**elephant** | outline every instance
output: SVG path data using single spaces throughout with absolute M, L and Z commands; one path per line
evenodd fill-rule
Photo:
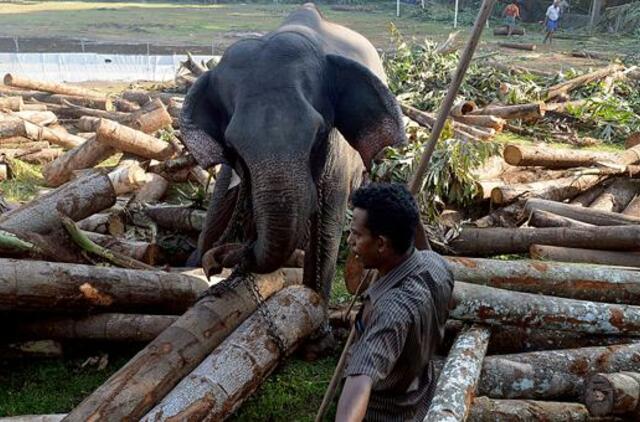
M 306 4 L 288 16 L 280 27 L 264 36 L 239 40 L 227 49 L 216 66 L 199 77 L 186 95 L 181 116 L 181 132 L 186 148 L 203 168 L 221 165 L 204 226 L 199 238 L 195 261 L 202 263 L 207 274 L 218 272 L 223 267 L 235 267 L 247 272 L 268 273 L 280 268 L 298 247 L 306 243 L 303 282 L 327 300 L 335 272 L 339 246 L 350 191 L 359 185 L 365 168 L 369 170 L 373 159 L 387 146 L 405 143 L 406 137 L 399 105 L 387 86 L 382 62 L 374 46 L 362 35 L 325 19 L 313 4 Z M 229 242 L 230 227 L 239 220 L 250 220 L 251 224 L 243 223 L 243 242 Z M 233 172 L 240 176 L 240 185 L 230 189 Z

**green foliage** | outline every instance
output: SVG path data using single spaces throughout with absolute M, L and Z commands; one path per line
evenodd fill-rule
M 40 186 L 44 184 L 40 166 L 32 165 L 17 159 L 6 159 L 11 170 L 12 175 L 11 179 L 0 182 L 0 192 L 9 202 L 25 202 L 33 199 L 36 195 Z

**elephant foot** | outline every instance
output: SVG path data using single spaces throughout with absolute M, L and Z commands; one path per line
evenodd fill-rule
M 232 268 L 239 264 L 245 255 L 247 245 L 238 243 L 231 243 L 212 248 L 202 256 L 202 265 L 204 272 L 207 277 L 221 273 L 224 268 Z

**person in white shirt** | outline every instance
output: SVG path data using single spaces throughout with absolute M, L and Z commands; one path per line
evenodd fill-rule
M 553 4 L 548 7 L 545 18 L 546 35 L 543 41 L 543 45 L 548 39 L 550 44 L 552 43 L 553 33 L 557 30 L 558 26 L 558 22 L 560 15 L 560 0 L 554 0 Z

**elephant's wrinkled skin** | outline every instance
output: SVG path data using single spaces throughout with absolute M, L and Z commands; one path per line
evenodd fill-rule
M 229 202 L 237 201 L 239 194 L 232 189 L 227 192 L 228 183 L 220 183 L 213 195 L 223 203 L 210 205 L 209 216 L 199 242 L 199 253 L 209 251 L 205 257 L 225 266 L 240 265 L 243 270 L 259 273 L 271 272 L 280 267 L 309 233 L 309 240 L 305 257 L 305 284 L 328 296 L 337 258 L 338 248 L 350 188 L 360 183 L 363 163 L 368 167 L 373 159 L 384 147 L 404 142 L 405 138 L 399 106 L 388 89 L 381 61 L 374 47 L 362 36 L 344 27 L 325 21 L 313 4 L 306 4 L 288 17 L 280 28 L 262 37 L 242 40 L 229 47 L 216 67 L 199 78 L 188 93 L 182 113 L 181 129 L 186 146 L 201 166 L 207 168 L 220 163 L 235 169 L 242 179 L 240 190 L 247 193 L 253 224 L 245 244 L 222 244 L 223 230 L 231 217 Z

